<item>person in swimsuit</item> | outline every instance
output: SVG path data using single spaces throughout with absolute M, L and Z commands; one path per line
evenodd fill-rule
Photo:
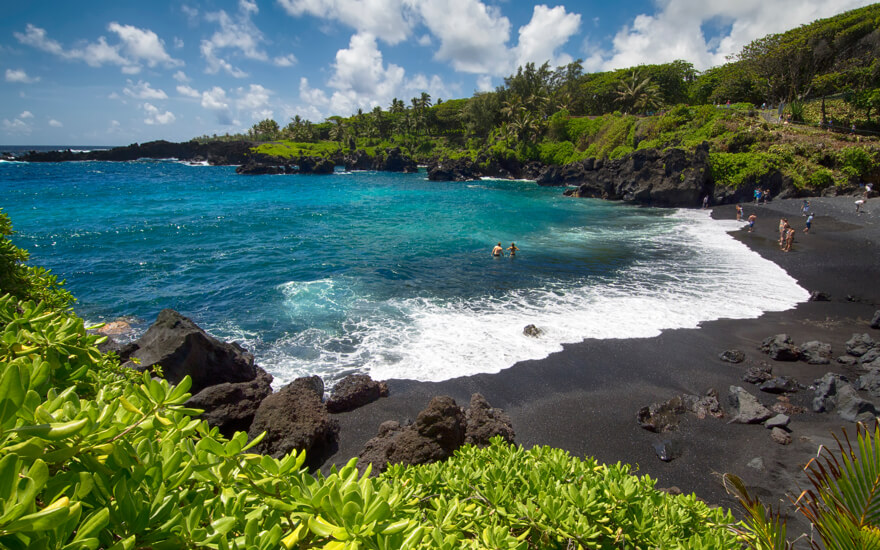
M 749 225 L 749 232 L 752 232 L 754 227 L 755 222 L 757 218 L 756 214 L 751 214 L 748 219 Z
M 510 256 L 514 256 L 517 250 L 520 250 L 516 247 L 515 243 L 511 243 L 511 246 L 507 248 L 508 251 Z
M 503 256 L 503 249 L 500 242 L 493 248 L 492 252 L 492 256 L 497 257 Z
M 742 205 L 737 204 L 736 207 L 736 218 L 737 222 L 742 220 L 743 210 L 741 206 Z

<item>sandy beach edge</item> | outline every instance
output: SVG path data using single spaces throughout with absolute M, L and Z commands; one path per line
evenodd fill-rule
M 833 446 L 832 432 L 839 433 L 842 426 L 852 433 L 856 427 L 834 413 L 811 413 L 812 381 L 831 371 L 856 379 L 859 370 L 836 363 L 816 365 L 772 361 L 758 349 L 763 338 L 786 332 L 798 343 L 814 340 L 830 343 L 835 357 L 845 354 L 845 342 L 855 333 L 870 333 L 876 340 L 880 334 L 868 326 L 880 300 L 880 198 L 871 198 L 860 215 L 855 212 L 854 197 L 809 198 L 815 216 L 810 234 L 803 233 L 802 199 L 777 200 L 765 205 L 744 204 L 745 216 L 756 213 L 755 231 L 738 230 L 732 234 L 762 256 L 780 265 L 807 290 L 828 293 L 831 301 L 810 301 L 784 312 L 767 313 L 756 319 L 710 321 L 695 329 L 669 330 L 654 338 L 582 341 L 540 360 L 521 362 L 500 373 L 457 378 L 437 383 L 389 380 L 390 396 L 348 413 L 334 415 L 341 427 L 339 448 L 324 467 L 343 463 L 357 455 L 384 420 L 412 421 L 434 395 L 449 395 L 465 407 L 472 393 L 481 392 L 493 406 L 503 408 L 511 417 L 519 445 L 546 445 L 563 448 L 575 456 L 593 456 L 603 463 L 631 463 L 635 473 L 656 478 L 658 487 L 676 487 L 719 506 L 736 507 L 721 485 L 721 473 L 736 473 L 766 502 L 791 512 L 789 497 L 807 484 L 802 469 L 821 444 Z M 686 415 L 676 431 L 656 435 L 639 427 L 635 415 L 641 407 L 684 393 L 703 395 L 710 387 L 716 389 L 726 410 L 729 387 L 741 386 L 771 407 L 777 396 L 760 392 L 756 386 L 741 381 L 748 367 L 768 364 L 775 375 L 795 377 L 804 388 L 788 397 L 808 411 L 791 417 L 791 445 L 778 445 L 762 425 L 727 424 L 727 420 Z M 779 218 L 787 217 L 798 233 L 792 252 L 782 252 L 777 245 Z M 681 451 L 681 457 L 666 463 L 658 458 L 653 445 L 668 440 Z M 724 363 L 718 356 L 727 349 L 742 349 L 747 359 L 741 364 Z M 734 204 L 713 208 L 713 218 L 734 219 Z M 792 532 L 809 527 L 799 516 L 792 515 Z

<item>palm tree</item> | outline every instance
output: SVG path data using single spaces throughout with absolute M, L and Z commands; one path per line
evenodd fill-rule
M 658 87 L 651 83 L 650 77 L 642 77 L 634 70 L 629 80 L 624 80 L 620 82 L 616 94 L 618 103 L 622 108 L 636 112 L 644 112 L 653 108 L 659 107 L 661 103 Z

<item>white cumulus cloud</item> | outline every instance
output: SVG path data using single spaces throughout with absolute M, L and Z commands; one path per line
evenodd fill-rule
M 336 20 L 356 30 L 358 34 L 368 33 L 389 44 L 397 44 L 408 38 L 413 26 L 413 13 L 409 6 L 414 2 L 408 0 L 278 0 L 279 4 L 292 16 L 310 15 L 326 19 Z
M 30 84 L 38 82 L 41 79 L 38 77 L 29 77 L 24 69 L 6 69 L 5 74 L 5 82 Z
M 173 113 L 169 111 L 161 112 L 160 109 L 149 103 L 144 103 L 142 107 L 146 114 L 145 123 L 149 125 L 166 125 L 174 122 L 176 118 Z
M 225 125 L 231 125 L 233 121 L 228 98 L 224 89 L 214 86 L 211 90 L 207 90 L 202 93 L 201 103 L 202 107 L 213 112 L 216 116 L 219 123 Z
M 259 12 L 256 3 L 245 0 L 239 0 L 239 15 L 234 19 L 224 10 L 207 14 L 206 19 L 211 22 L 217 23 L 220 27 L 210 38 L 201 42 L 200 50 L 207 64 L 206 73 L 214 74 L 222 70 L 237 78 L 243 78 L 247 76 L 246 72 L 236 67 L 221 55 L 227 50 L 232 50 L 234 54 L 241 55 L 249 59 L 264 61 L 268 61 L 268 55 L 260 46 L 265 40 L 262 33 L 251 20 L 251 15 Z
M 295 65 L 298 59 L 292 54 L 281 56 L 276 56 L 272 61 L 274 65 L 281 67 L 289 67 Z
M 51 127 L 55 128 L 59 128 L 63 127 L 63 124 L 59 121 L 55 119 L 49 119 L 48 124 Z
M 26 110 L 19 114 L 18 118 L 23 119 L 28 119 L 33 118 L 33 114 L 30 111 Z
M 163 43 L 153 31 L 112 22 L 108 26 L 108 30 L 116 34 L 121 42 L 111 45 L 104 36 L 98 37 L 96 41 L 74 48 L 66 49 L 56 40 L 49 38 L 47 31 L 32 24 L 27 24 L 24 33 L 14 32 L 13 34 L 20 43 L 39 49 L 64 59 L 82 61 L 93 67 L 100 67 L 106 65 L 118 65 L 124 74 L 135 74 L 141 71 L 142 64 L 152 67 L 161 64 L 167 67 L 181 66 L 183 62 L 173 58 L 165 51 Z
M 202 94 L 197 90 L 188 85 L 179 85 L 175 88 L 180 95 L 192 98 L 199 99 L 202 97 Z
M 239 87 L 236 91 L 239 97 L 236 101 L 236 107 L 240 110 L 249 112 L 251 117 L 256 120 L 260 120 L 273 117 L 273 111 L 269 108 L 271 91 L 258 84 L 251 84 L 247 89 Z
M 353 35 L 350 40 L 349 47 L 338 51 L 334 65 L 335 71 L 328 84 L 336 90 L 330 98 L 331 111 L 335 113 L 352 113 L 358 108 L 371 108 L 376 105 L 388 103 L 398 90 L 404 79 L 405 69 L 394 64 L 384 65 L 382 53 L 378 49 L 375 37 L 367 33 Z
M 866 0 L 839 0 L 835 2 L 820 0 L 778 0 L 771 2 L 760 0 L 668 0 L 658 3 L 659 10 L 652 14 L 640 14 L 615 34 L 611 50 L 607 52 L 588 51 L 585 65 L 588 70 L 604 70 L 653 63 L 662 63 L 680 59 L 690 61 L 700 70 L 726 62 L 726 57 L 737 53 L 751 41 L 769 34 L 782 32 L 806 23 L 872 3 Z M 707 37 L 703 27 L 707 24 L 719 21 L 726 23 L 718 36 Z
M 155 32 L 147 29 L 141 29 L 131 25 L 124 25 L 112 21 L 108 26 L 108 30 L 117 34 L 121 41 L 121 48 L 128 58 L 137 61 L 142 61 L 149 67 L 154 67 L 160 64 L 167 67 L 174 67 L 183 65 L 183 61 L 172 58 L 165 50 L 164 43 Z
M 156 100 L 167 99 L 167 95 L 163 90 L 152 88 L 148 82 L 140 81 L 140 79 L 136 85 L 131 80 L 127 80 L 127 85 L 123 90 L 124 94 L 130 97 L 138 99 L 151 99 Z
M 566 54 L 558 54 L 557 50 L 566 44 L 571 37 L 577 32 L 581 21 L 581 14 L 567 13 L 565 7 L 561 6 L 549 8 L 545 5 L 538 5 L 533 8 L 533 15 L 529 23 L 519 29 L 519 40 L 515 49 L 516 59 L 515 66 L 524 66 L 527 62 L 532 62 L 539 66 L 548 60 L 552 66 L 561 66 L 573 62 L 572 56 Z

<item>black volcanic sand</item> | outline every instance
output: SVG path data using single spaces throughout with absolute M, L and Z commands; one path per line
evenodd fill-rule
M 802 200 L 778 200 L 766 205 L 743 204 L 746 216 L 757 213 L 755 231 L 738 230 L 733 235 L 758 253 L 780 265 L 807 290 L 829 293 L 831 301 L 802 303 L 794 309 L 749 320 L 722 320 L 704 323 L 697 329 L 669 330 L 654 338 L 586 341 L 568 346 L 544 359 L 521 362 L 498 374 L 469 376 L 436 383 L 389 380 L 390 396 L 349 413 L 335 415 L 341 425 L 339 450 L 325 465 L 342 464 L 359 453 L 366 441 L 376 435 L 379 424 L 385 420 L 412 421 L 434 395 L 450 395 L 465 408 L 473 391 L 482 393 L 493 406 L 502 408 L 510 414 L 518 442 L 527 448 L 543 444 L 565 449 L 575 456 L 593 456 L 603 463 L 625 462 L 634 466 L 638 475 L 651 475 L 660 487 L 677 487 L 709 502 L 738 510 L 721 485 L 721 473 L 737 473 L 765 503 L 781 506 L 786 516 L 792 509 L 789 499 L 808 485 L 802 469 L 822 444 L 836 448 L 832 435 L 844 426 L 853 434 L 855 426 L 833 413 L 817 414 L 809 411 L 814 392 L 806 389 L 790 395 L 791 402 L 805 407 L 809 412 L 791 417 L 792 445 L 777 445 L 763 426 L 731 424 L 711 417 L 701 420 L 688 413 L 676 431 L 660 435 L 646 431 L 635 420 L 640 407 L 684 393 L 700 394 L 715 387 L 726 411 L 729 386 L 742 386 L 769 407 L 777 399 L 740 380 L 749 366 L 772 364 L 774 374 L 790 376 L 807 386 L 828 372 L 844 374 L 854 380 L 859 374 L 833 361 L 831 365 L 773 362 L 758 349 L 762 339 L 785 331 L 799 344 L 814 339 L 832 344 L 834 358 L 845 353 L 845 341 L 858 331 L 880 339 L 880 331 L 870 329 L 869 322 L 879 303 L 880 261 L 880 198 L 869 199 L 863 215 L 855 215 L 854 197 L 810 198 L 815 217 L 811 234 L 803 234 Z M 779 217 L 786 216 L 798 233 L 791 253 L 782 252 L 777 245 Z M 675 442 L 684 451 L 681 457 L 667 463 L 658 459 L 652 444 L 665 439 Z M 718 354 L 732 347 L 746 352 L 746 361 L 736 365 L 719 361 Z M 788 526 L 791 537 L 808 528 L 806 520 L 794 513 Z M 728 205 L 713 209 L 715 219 L 734 219 L 734 206 Z

